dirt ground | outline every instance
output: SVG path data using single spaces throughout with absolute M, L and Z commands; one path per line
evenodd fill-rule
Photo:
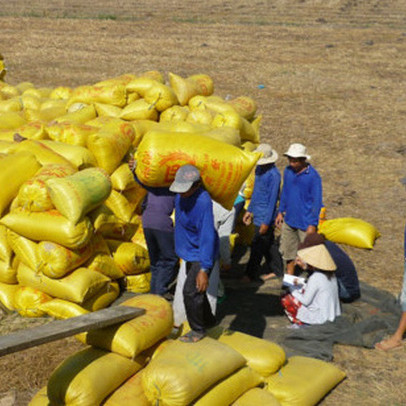
M 214 79 L 216 94 L 223 97 L 250 96 L 258 102 L 258 114 L 262 114 L 261 139 L 269 142 L 281 155 L 293 141 L 307 145 L 314 165 L 322 176 L 327 218 L 356 217 L 372 223 L 382 233 L 372 251 L 345 247 L 357 267 L 361 280 L 397 295 L 401 287 L 403 272 L 403 232 L 405 223 L 406 192 L 398 180 L 406 174 L 406 106 L 405 83 L 406 53 L 406 3 L 402 0 L 331 0 L 217 1 L 195 2 L 190 0 L 150 1 L 96 0 L 89 4 L 81 1 L 41 0 L 32 5 L 22 0 L 0 1 L 1 52 L 9 69 L 5 80 L 12 84 L 28 81 L 39 87 L 74 86 L 89 84 L 125 73 L 135 73 L 155 69 L 165 74 L 173 72 L 185 77 L 197 73 L 206 73 Z M 406 369 L 406 349 L 388 354 L 358 348 L 336 346 L 333 361 L 347 373 L 347 378 L 322 403 L 326 405 L 405 405 L 404 380 Z M 40 387 L 44 386 L 56 365 L 80 347 L 72 338 L 0 358 L 0 404 L 24 405 Z M 10 315 L 0 320 L 1 334 L 41 322 Z M 286 163 L 282 157 L 277 164 L 282 171 Z

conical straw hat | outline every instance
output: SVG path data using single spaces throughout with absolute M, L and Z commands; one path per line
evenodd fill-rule
M 302 249 L 297 252 L 297 254 L 305 263 L 323 271 L 336 271 L 336 265 L 324 244 L 320 244 L 314 246 Z

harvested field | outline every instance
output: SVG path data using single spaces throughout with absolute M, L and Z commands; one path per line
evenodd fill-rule
M 125 73 L 135 73 L 155 69 L 164 73 L 173 72 L 183 76 L 204 72 L 214 79 L 215 93 L 223 97 L 246 95 L 258 101 L 258 113 L 263 115 L 261 134 L 281 155 L 291 142 L 301 142 L 307 146 L 314 165 L 322 175 L 327 218 L 356 216 L 375 225 L 382 234 L 372 251 L 345 247 L 357 267 L 361 281 L 398 295 L 401 287 L 403 272 L 403 232 L 406 219 L 406 192 L 398 180 L 406 174 L 406 104 L 405 81 L 406 57 L 406 3 L 401 0 L 333 0 L 217 1 L 198 2 L 173 0 L 165 2 L 141 0 L 135 4 L 128 0 L 94 0 L 91 5 L 80 1 L 41 0 L 32 5 L 23 0 L 8 1 L 0 0 L 1 51 L 9 69 L 5 80 L 13 85 L 27 80 L 38 86 L 74 86 L 89 84 Z M 406 395 L 403 388 L 406 371 L 406 349 L 389 354 L 358 348 L 339 346 L 335 350 L 335 363 L 349 375 L 321 404 L 328 405 L 400 405 L 406 403 Z M 45 385 L 50 374 L 57 364 L 81 346 L 72 339 L 62 341 L 0 358 L 0 404 L 25 405 L 37 390 Z M 0 322 L 0 334 L 40 323 L 45 320 L 28 320 L 5 314 Z M 282 157 L 277 163 L 281 171 L 286 163 Z

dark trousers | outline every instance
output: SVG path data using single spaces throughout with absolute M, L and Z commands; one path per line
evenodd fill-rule
M 150 292 L 155 294 L 162 295 L 168 292 L 168 287 L 175 279 L 177 275 L 178 265 L 178 258 L 176 255 L 174 245 L 174 232 L 167 232 L 153 229 L 145 228 L 144 233 L 147 245 L 150 260 L 151 280 L 151 287 Z
M 192 330 L 204 334 L 207 328 L 213 327 L 216 322 L 215 316 L 212 313 L 206 292 L 199 292 L 196 287 L 196 277 L 201 268 L 200 262 L 186 262 L 186 278 L 183 290 L 183 295 L 187 319 Z
M 251 279 L 259 278 L 261 261 L 265 257 L 266 264 L 269 269 L 269 273 L 273 272 L 278 276 L 283 276 L 283 262 L 279 250 L 278 244 L 274 236 L 274 227 L 269 227 L 267 233 L 262 235 L 258 232 L 260 227 L 255 225 L 255 230 L 253 239 L 251 245 L 250 257 L 246 269 L 246 275 Z

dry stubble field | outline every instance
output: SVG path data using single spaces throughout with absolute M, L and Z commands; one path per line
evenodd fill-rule
M 361 218 L 374 224 L 382 234 L 372 251 L 346 248 L 356 264 L 361 280 L 397 295 L 402 283 L 403 257 L 403 228 L 405 223 L 406 192 L 398 181 L 406 172 L 406 95 L 405 88 L 406 50 L 406 5 L 403 0 L 325 0 L 226 1 L 210 0 L 200 2 L 171 0 L 161 1 L 94 0 L 91 4 L 80 1 L 41 0 L 32 5 L 22 0 L 0 1 L 0 19 L 1 51 L 9 69 L 6 80 L 12 84 L 28 80 L 38 86 L 74 86 L 91 83 L 129 72 L 134 73 L 154 69 L 186 76 L 200 72 L 209 74 L 214 80 L 216 95 L 224 96 L 249 95 L 258 102 L 258 113 L 263 114 L 262 139 L 268 141 L 282 154 L 291 142 L 301 142 L 308 146 L 312 161 L 323 177 L 324 200 L 329 218 L 351 216 Z M 346 371 L 348 378 L 322 402 L 326 405 L 406 405 L 404 382 L 406 371 L 406 349 L 391 355 L 358 348 L 336 346 L 334 362 Z M 56 365 L 80 347 L 72 338 L 0 358 L 0 404 L 24 405 L 46 381 Z M 2 317 L 0 326 L 2 334 L 37 323 L 11 315 Z M 282 158 L 277 164 L 282 171 L 285 163 Z

